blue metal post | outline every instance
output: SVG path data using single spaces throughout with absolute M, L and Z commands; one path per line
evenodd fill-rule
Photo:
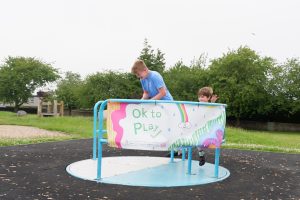
M 182 161 L 185 161 L 186 155 L 185 157 L 186 152 L 184 151 L 187 149 L 183 148 L 182 149 Z
M 94 117 L 93 115 L 93 160 L 97 159 L 96 158 L 97 152 L 97 138 L 99 134 L 97 132 L 97 116 L 98 118 L 97 114 L 98 106 L 104 101 L 99 101 L 95 104 L 93 112 Z
M 220 152 L 220 148 L 216 148 L 215 151 L 215 169 L 214 174 L 215 178 L 218 178 L 219 172 L 219 162 Z
M 105 107 L 107 104 L 107 100 L 101 104 L 99 111 L 99 128 L 98 143 L 98 154 L 97 171 L 97 180 L 99 181 L 101 178 L 102 160 L 102 145 L 103 129 L 103 114 Z
M 191 175 L 191 171 L 192 157 L 192 147 L 188 147 L 188 174 Z
M 172 149 L 170 153 L 171 158 L 170 162 L 174 162 L 174 150 Z

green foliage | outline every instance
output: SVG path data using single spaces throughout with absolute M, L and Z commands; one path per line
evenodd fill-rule
M 227 112 L 228 116 L 232 116 L 238 119 L 250 117 L 257 115 L 267 115 L 271 110 L 270 102 L 269 100 L 271 97 L 268 92 L 266 86 L 268 80 L 267 73 L 269 75 L 274 65 L 273 59 L 266 57 L 261 57 L 254 51 L 247 47 L 240 47 L 238 50 L 229 52 L 221 57 L 213 60 L 209 68 L 210 85 L 214 88 L 214 92 L 220 96 L 219 102 L 228 104 Z
M 290 119 L 297 118 L 297 116 L 300 116 L 300 89 L 299 91 L 300 85 L 300 63 L 298 59 L 292 58 L 293 59 L 288 59 L 284 64 L 275 65 L 270 74 L 267 75 L 268 79 L 268 83 L 266 85 L 269 93 L 271 97 L 270 100 L 270 104 L 272 107 L 272 116 L 281 116 L 281 118 Z
M 140 84 L 137 78 L 133 75 L 129 73 L 122 73 L 111 71 L 101 73 L 99 72 L 95 74 L 91 75 L 86 78 L 85 83 L 82 90 L 81 96 L 81 100 L 83 107 L 92 108 L 97 101 L 112 98 L 140 98 L 142 93 L 142 88 L 141 90 Z
M 164 79 L 169 90 L 175 100 L 183 100 L 198 101 L 197 92 L 199 88 L 207 85 L 208 81 L 207 73 L 205 69 L 198 66 L 193 65 L 191 66 L 187 66 L 182 63 L 182 61 L 179 61 L 172 67 L 164 73 Z
M 236 50 L 230 50 L 221 57 L 212 60 L 208 66 L 206 65 L 207 61 L 205 54 L 201 54 L 198 58 L 193 60 L 190 65 L 185 65 L 181 60 L 168 69 L 164 70 L 164 59 L 159 59 L 145 39 L 145 46 L 139 58 L 144 60 L 151 69 L 162 72 L 163 77 L 168 88 L 175 100 L 183 100 L 198 101 L 197 96 L 197 92 L 200 87 L 209 86 L 213 87 L 214 91 L 219 97 L 218 102 L 225 103 L 228 105 L 227 112 L 227 116 L 232 118 L 243 119 L 281 121 L 297 121 L 297 116 L 300 116 L 299 89 L 299 68 L 300 64 L 298 59 L 291 59 L 281 65 L 277 64 L 274 59 L 267 57 L 262 57 L 256 52 L 247 47 L 241 47 Z M 87 77 L 84 83 L 80 101 L 82 106 L 91 108 L 99 100 L 111 98 L 140 98 L 142 91 L 140 84 L 137 78 L 130 74 L 109 71 L 102 73 L 98 73 Z M 155 66 L 163 66 L 157 69 Z M 158 65 L 155 63 L 163 63 Z
M 144 47 L 142 50 L 138 59 L 143 60 L 148 68 L 151 70 L 156 71 L 160 73 L 163 73 L 165 69 L 165 62 L 164 55 L 158 48 L 156 52 L 156 54 L 154 51 L 147 41 L 147 39 L 145 39 L 144 43 Z
M 65 108 L 66 106 L 71 114 L 72 109 L 80 107 L 80 90 L 82 86 L 83 83 L 79 74 L 70 72 L 66 72 L 66 74 L 65 78 L 60 80 L 57 85 L 57 87 L 56 94 L 58 99 L 64 101 Z
M 27 57 L 29 58 L 21 57 L 8 57 L 5 62 L 0 68 L 0 100 L 6 103 L 10 103 L 15 105 L 15 110 L 17 110 L 23 103 L 27 102 L 29 97 L 31 97 L 36 88 L 43 86 L 47 83 L 55 81 L 59 76 L 56 69 L 55 69 L 49 64 L 43 62 L 35 58 Z
M 149 43 L 145 39 L 144 46 L 138 58 L 143 60 L 150 69 L 160 72 L 170 92 L 175 100 L 183 100 L 198 101 L 197 96 L 197 92 L 201 87 L 208 86 L 213 87 L 214 93 L 219 96 L 218 102 L 227 103 L 227 116 L 238 119 L 246 119 L 270 121 L 293 122 L 300 122 L 300 60 L 295 58 L 287 59 L 285 63 L 279 64 L 273 59 L 269 57 L 263 57 L 245 45 L 235 50 L 230 50 L 218 58 L 213 59 L 207 66 L 207 58 L 206 54 L 202 54 L 193 60 L 189 66 L 180 61 L 166 70 L 164 55 L 158 48 L 155 52 Z M 65 78 L 60 80 L 56 91 L 57 97 L 65 102 L 66 107 L 70 110 L 74 108 L 92 108 L 97 101 L 112 98 L 120 98 L 139 99 L 142 95 L 142 89 L 139 80 L 133 75 L 129 73 L 122 73 L 111 71 L 99 72 L 88 76 L 82 81 L 79 74 L 68 72 Z M 57 79 L 57 71 L 47 64 L 33 58 L 15 57 L 8 57 L 0 69 L 0 101 L 10 103 L 15 103 L 17 108 L 25 102 L 26 102 L 36 88 Z
M 300 112 L 300 61 L 294 58 L 293 59 L 289 59 L 281 66 L 284 72 L 283 76 L 284 78 L 282 83 L 284 96 L 285 96 L 288 102 L 291 102 L 290 111 L 291 115 L 297 112 Z

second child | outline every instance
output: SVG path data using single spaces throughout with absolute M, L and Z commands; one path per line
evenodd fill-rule
M 200 89 L 199 88 L 198 94 L 198 98 L 199 102 L 209 102 L 214 103 L 218 98 L 218 96 L 217 95 L 213 95 L 213 89 L 210 87 L 204 87 Z M 199 147 L 198 146 L 199 163 L 200 166 L 203 166 L 205 163 L 205 152 Z

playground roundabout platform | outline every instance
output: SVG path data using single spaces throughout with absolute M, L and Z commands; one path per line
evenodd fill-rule
M 215 177 L 214 172 L 214 164 L 208 163 L 200 167 L 198 161 L 192 160 L 192 167 L 191 174 L 188 174 L 187 170 L 188 160 L 175 159 L 171 163 L 170 158 L 164 157 L 136 156 L 117 156 L 115 157 L 102 157 L 102 178 L 97 181 L 97 159 L 88 159 L 75 162 L 67 166 L 66 170 L 71 175 L 78 178 L 86 180 L 99 182 L 109 184 L 113 184 L 133 186 L 156 187 L 173 187 L 184 186 L 201 185 L 221 181 L 227 178 L 230 174 L 229 170 L 219 165 L 219 172 L 218 177 Z

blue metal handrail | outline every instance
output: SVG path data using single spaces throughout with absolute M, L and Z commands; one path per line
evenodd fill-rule
M 129 103 L 153 103 L 155 104 L 160 103 L 164 103 L 181 104 L 199 105 L 219 106 L 227 106 L 226 104 L 216 103 L 197 102 L 189 101 L 180 101 L 162 100 L 150 100 L 132 99 L 109 99 L 106 101 L 110 102 L 114 102 Z

